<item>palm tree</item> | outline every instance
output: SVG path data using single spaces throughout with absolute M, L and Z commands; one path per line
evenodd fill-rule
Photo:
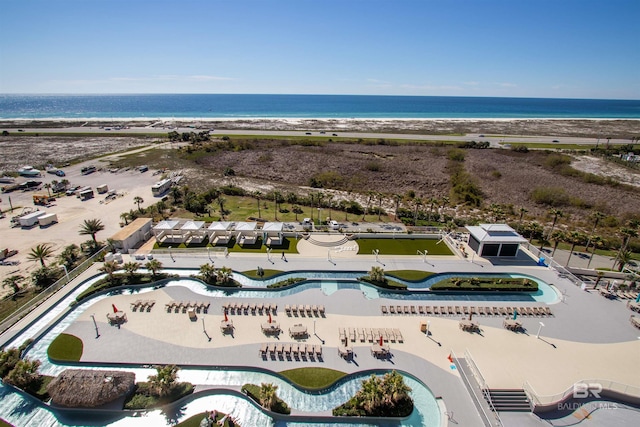
M 366 209 L 365 209 L 363 214 L 362 221 L 365 221 L 366 219 L 366 215 L 369 211 L 371 201 L 373 198 L 375 194 L 375 192 L 371 191 L 367 191 L 367 196 L 368 196 L 367 200 L 367 204 Z
M 383 378 L 382 383 L 385 394 L 383 399 L 389 404 L 394 404 L 406 398 L 411 390 L 411 388 L 405 384 L 404 379 L 397 371 L 393 370 L 393 371 L 386 373 Z
M 438 203 L 438 199 L 434 197 L 432 197 L 428 199 L 429 205 L 430 205 L 428 217 L 428 222 L 431 223 L 434 206 Z
M 40 244 L 33 248 L 32 248 L 30 252 L 27 256 L 27 259 L 31 261 L 39 261 L 42 267 L 46 266 L 44 261 L 52 256 L 53 252 L 52 247 L 48 244 Z
M 48 193 L 48 196 L 51 197 L 51 191 L 50 191 L 52 187 L 53 186 L 49 183 L 46 183 L 42 186 L 47 189 Z
M 155 278 L 156 277 L 158 272 L 162 269 L 162 263 L 156 259 L 152 259 L 145 264 L 145 268 L 150 272 L 153 278 Z
M 223 197 L 218 197 L 218 199 L 217 199 L 220 209 L 220 213 L 223 220 L 225 217 L 225 213 L 224 204 L 226 203 L 226 199 Z
M 125 225 L 128 225 L 129 213 L 125 212 L 124 212 L 120 214 L 120 219 L 122 219 L 124 221 Z
M 84 235 L 91 235 L 93 242 L 96 243 L 96 237 L 95 237 L 97 233 L 104 230 L 105 228 L 101 221 L 98 219 L 89 219 L 84 221 L 83 225 L 81 227 L 79 234 Z
M 528 210 L 526 208 L 522 207 L 519 209 L 520 214 L 519 219 L 518 225 L 519 223 L 519 226 L 522 222 L 524 214 L 528 212 Z
M 593 249 L 587 265 L 587 269 L 589 268 L 595 254 L 596 250 L 597 249 L 602 247 L 604 243 L 604 240 L 599 236 L 595 235 L 590 237 L 592 245 L 593 245 Z
M 292 211 L 295 215 L 295 221 L 298 222 L 298 214 L 302 214 L 303 212 L 303 210 L 298 205 L 294 205 L 292 208 Z
M 63 264 L 68 268 L 72 267 L 74 263 L 78 260 L 80 248 L 75 244 L 70 244 L 64 248 L 62 252 L 58 256 L 58 261 Z
M 173 199 L 173 203 L 176 204 L 179 202 L 182 196 L 182 192 L 179 186 L 173 186 L 170 188 L 170 192 Z
M 558 217 L 562 217 L 563 216 L 563 212 L 561 210 L 553 208 L 549 210 L 549 214 L 553 215 L 554 217 L 551 228 L 548 234 L 547 235 L 547 239 L 545 240 L 549 240 L 549 237 L 553 231 L 557 221 Z M 540 248 L 540 251 L 542 251 L 545 242 L 544 238 Z
M 278 220 L 277 216 L 279 203 L 280 196 L 280 192 L 276 191 L 273 191 L 274 205 L 274 220 L 276 221 Z
M 143 198 L 139 196 L 135 196 L 133 200 L 133 201 L 137 206 L 139 212 L 142 212 L 142 210 L 140 206 L 144 202 Z
M 622 244 L 618 253 L 614 261 L 614 266 L 620 257 L 622 253 L 626 251 L 629 242 L 632 237 L 638 237 L 638 232 L 633 228 L 626 227 L 622 227 L 619 232 L 623 238 Z
M 270 410 L 275 402 L 276 396 L 276 392 L 279 387 L 271 383 L 261 383 L 260 392 L 260 403 L 263 407 Z
M 362 406 L 367 413 L 372 413 L 375 409 L 379 407 L 382 400 L 382 386 L 380 378 L 372 374 L 368 380 L 363 380 L 361 389 L 356 394 L 357 400 L 361 402 Z
M 199 275 L 205 283 L 215 283 L 217 276 L 216 271 L 213 265 L 208 263 L 200 266 Z
M 174 365 L 167 365 L 165 366 L 157 366 L 156 368 L 157 374 L 148 376 L 148 381 L 155 392 L 158 396 L 165 396 L 170 393 L 176 381 L 179 368 Z
M 398 211 L 400 207 L 401 202 L 403 198 L 403 196 L 397 193 L 392 196 L 395 203 L 394 219 L 397 221 L 398 217 Z
M 585 237 L 582 233 L 575 231 L 570 233 L 567 239 L 568 242 L 572 244 L 567 262 L 564 266 L 568 266 L 572 255 L 576 245 L 580 244 L 580 243 L 584 242 L 585 238 Z
M 381 216 L 382 210 L 381 205 L 382 207 L 382 202 L 385 196 L 383 193 L 377 193 L 378 203 L 378 221 L 381 221 Z
M 110 281 L 114 278 L 113 277 L 114 273 L 120 268 L 116 261 L 105 261 L 103 265 L 99 270 L 107 274 L 109 282 Z
M 417 226 L 418 212 L 419 207 L 422 205 L 422 199 L 418 197 L 416 197 L 413 199 L 413 203 L 415 207 L 414 220 L 414 226 Z
M 598 288 L 598 285 L 601 280 L 604 276 L 604 272 L 600 270 L 599 269 L 596 273 L 597 278 L 594 286 L 594 290 Z
M 627 263 L 632 260 L 632 255 L 631 251 L 626 250 L 621 252 L 618 255 L 618 271 L 621 272 Z
M 231 268 L 223 266 L 217 270 L 216 274 L 218 281 L 219 282 L 223 285 L 225 285 L 229 283 L 232 279 L 233 270 Z
M 253 197 L 257 200 L 258 214 L 258 218 L 261 218 L 261 216 L 260 201 L 262 196 L 262 192 L 260 191 L 256 191 L 253 193 Z
M 2 283 L 3 288 L 5 287 L 9 287 L 12 289 L 14 297 L 20 290 L 20 284 L 24 279 L 25 278 L 21 275 L 12 275 L 12 276 L 5 278 Z
M 551 240 L 554 241 L 554 245 L 553 250 L 551 256 L 552 257 L 554 256 L 559 243 L 567 240 L 567 235 L 561 230 L 555 230 L 550 237 Z
M 588 252 L 588 246 L 589 248 L 591 242 L 591 238 L 594 234 L 600 220 L 604 218 L 605 216 L 604 214 L 598 211 L 594 211 L 591 215 L 591 216 L 594 220 L 594 224 L 588 240 L 586 245 L 585 246 L 585 252 L 589 253 Z
M 11 371 L 2 380 L 18 388 L 25 389 L 34 383 L 39 377 L 37 371 L 40 365 L 40 360 L 33 360 L 27 358 L 19 360 Z
M 371 281 L 375 282 L 382 283 L 385 281 L 385 275 L 383 267 L 373 266 L 369 272 L 368 274 Z
M 136 273 L 139 268 L 140 268 L 141 264 L 137 262 L 128 262 L 123 264 L 123 268 L 126 273 L 131 277 Z

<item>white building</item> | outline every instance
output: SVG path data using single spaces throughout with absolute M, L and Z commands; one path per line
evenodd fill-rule
M 478 226 L 467 226 L 466 229 L 470 232 L 468 244 L 470 248 L 482 257 L 517 257 L 520 244 L 528 242 L 512 228 L 505 224 L 481 224 Z

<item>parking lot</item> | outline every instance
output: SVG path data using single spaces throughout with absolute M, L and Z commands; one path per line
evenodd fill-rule
M 151 205 L 159 199 L 152 196 L 151 185 L 160 179 L 160 175 L 154 175 L 152 170 L 142 173 L 134 169 L 111 172 L 99 169 L 106 165 L 98 160 L 63 168 L 67 176 L 61 177 L 45 173 L 38 180 L 45 184 L 55 180 L 59 181 L 65 178 L 70 181 L 70 186 L 91 187 L 94 191 L 94 197 L 83 202 L 77 195 L 59 197 L 49 206 L 34 206 L 33 194 L 47 194 L 47 189 L 42 187 L 34 191 L 16 191 L 0 194 L 2 211 L 10 208 L 9 198 L 14 209 L 13 213 L 6 211 L 6 217 L 0 220 L 0 249 L 18 250 L 18 254 L 6 259 L 11 265 L 0 265 L 0 282 L 11 275 L 19 274 L 26 277 L 40 265 L 27 260 L 27 256 L 31 249 L 39 244 L 50 244 L 53 248 L 55 257 L 64 247 L 74 243 L 78 245 L 92 237 L 78 234 L 84 220 L 98 218 L 104 224 L 105 230 L 97 234 L 98 239 L 104 241 L 120 229 L 120 214 L 138 208 L 133 198 L 140 197 L 144 200 L 140 207 Z M 58 222 L 42 229 L 37 225 L 28 229 L 12 226 L 11 217 L 21 213 L 27 207 L 57 214 Z M 96 187 L 107 184 L 109 192 L 115 191 L 117 195 L 106 200 L 108 193 L 98 194 Z M 88 165 L 95 165 L 99 171 L 83 176 L 80 169 Z M 0 295 L 10 291 L 6 288 L 0 288 Z M 27 180 L 21 177 L 18 182 Z M 53 262 L 53 257 L 48 262 Z

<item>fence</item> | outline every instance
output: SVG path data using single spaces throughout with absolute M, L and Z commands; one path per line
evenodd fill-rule
M 640 387 L 621 383 L 609 380 L 591 379 L 586 380 L 580 380 L 563 392 L 552 395 L 541 396 L 537 394 L 531 385 L 527 382 L 523 383 L 523 388 L 533 405 L 535 410 L 543 411 L 557 408 L 557 404 L 569 398 L 574 397 L 586 397 L 590 390 L 595 390 L 588 396 L 598 398 L 600 394 L 605 395 L 611 395 L 620 400 L 635 404 L 640 403 Z M 576 396 L 577 392 L 582 394 L 580 396 Z M 580 387 L 575 386 L 580 385 Z
M 548 264 L 550 269 L 556 272 L 557 276 L 561 278 L 565 278 L 569 280 L 577 286 L 581 286 L 583 281 L 570 272 L 567 268 L 559 264 L 545 253 L 540 251 L 540 250 L 529 243 L 526 244 L 526 249 L 536 257 L 539 258 L 543 257 Z
M 107 246 L 105 246 L 89 258 L 84 261 L 71 271 L 66 273 L 63 277 L 58 280 L 53 284 L 45 289 L 32 299 L 25 304 L 0 324 L 0 334 L 2 334 L 54 294 L 71 281 L 85 271 L 100 257 L 106 252 Z

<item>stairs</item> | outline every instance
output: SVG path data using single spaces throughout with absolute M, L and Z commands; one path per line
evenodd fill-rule
M 490 400 L 497 412 L 531 412 L 531 405 L 523 389 L 484 389 L 485 399 Z
M 326 247 L 333 247 L 342 245 L 348 242 L 349 240 L 346 236 L 341 239 L 336 241 L 325 242 L 316 240 L 312 237 L 308 237 L 307 241 L 317 246 Z

